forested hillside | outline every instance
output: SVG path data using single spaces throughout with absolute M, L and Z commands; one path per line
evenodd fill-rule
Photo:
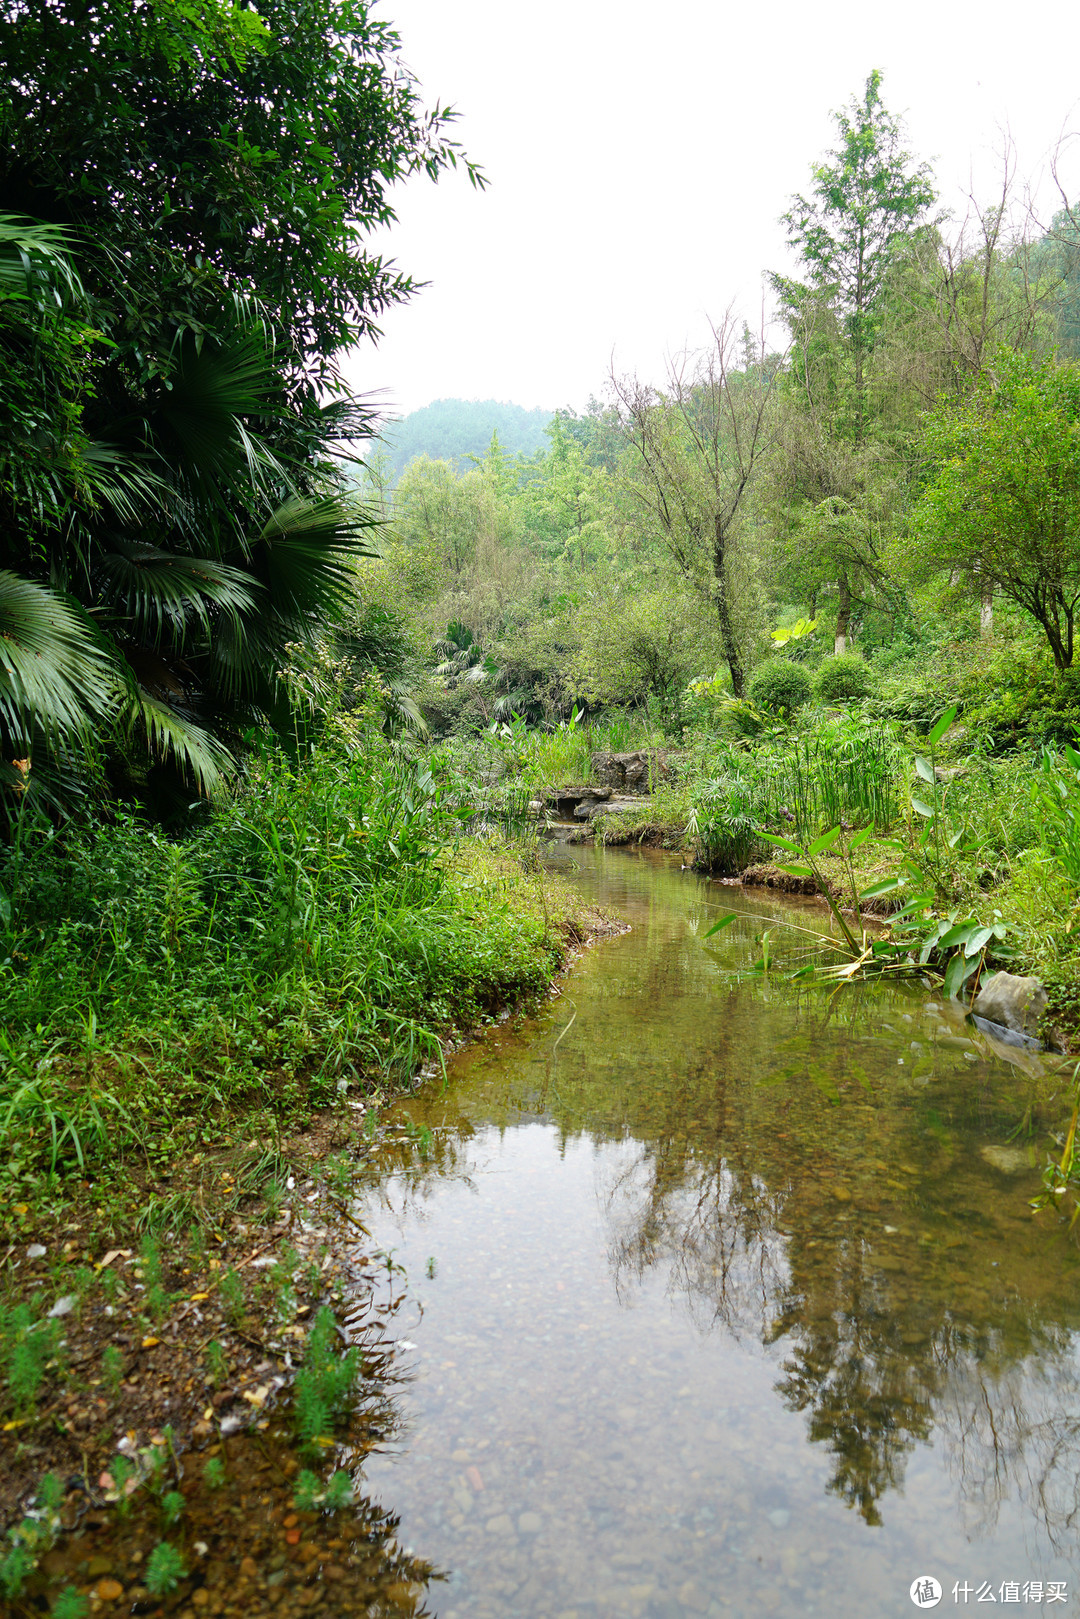
M 390 476 L 396 479 L 412 459 L 421 456 L 449 461 L 458 471 L 466 469 L 469 457 L 483 457 L 495 435 L 506 454 L 530 456 L 545 445 L 544 431 L 553 416 L 550 411 L 490 400 L 439 399 L 402 417 L 390 420 L 381 427 L 380 437 L 385 448 Z

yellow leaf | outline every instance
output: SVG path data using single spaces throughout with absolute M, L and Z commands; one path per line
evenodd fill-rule
M 189 1302 L 199 1302 L 206 1301 L 210 1296 L 208 1292 L 196 1292 L 189 1296 Z
M 142 1341 L 142 1349 L 153 1347 L 159 1344 L 161 1340 L 155 1336 L 147 1336 Z
M 14 1204 L 15 1212 L 21 1216 L 25 1216 L 29 1211 L 29 1205 L 25 1203 Z

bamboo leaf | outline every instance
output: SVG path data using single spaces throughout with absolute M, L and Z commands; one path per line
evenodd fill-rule
M 801 855 L 803 852 L 799 845 L 786 838 L 763 831 L 759 834 L 764 840 L 777 847 L 783 848 L 795 855 Z
M 929 733 L 928 742 L 931 748 L 935 747 L 951 726 L 957 714 L 957 705 L 952 705 L 941 715 Z
M 776 869 L 793 876 L 802 878 L 811 877 L 814 875 L 813 869 L 808 865 L 778 865 Z
M 736 920 L 738 913 L 733 912 L 729 912 L 717 920 L 706 932 L 703 937 L 708 938 L 713 936 Z
M 825 852 L 835 844 L 839 837 L 842 829 L 839 825 L 822 834 L 809 845 L 807 852 L 808 856 L 813 856 Z
M 929 819 L 933 819 L 935 812 L 933 808 L 913 796 L 910 801 L 912 807 L 919 815 Z
M 893 877 L 873 884 L 859 892 L 858 896 L 859 900 L 872 898 L 899 890 L 906 885 L 905 879 L 898 877 Z
M 916 756 L 915 761 L 915 766 L 917 774 L 925 781 L 931 785 L 935 784 L 936 780 L 933 769 L 928 760 L 921 756 Z
M 873 827 L 866 827 L 851 838 L 848 845 L 849 851 L 853 852 L 863 847 L 872 835 Z

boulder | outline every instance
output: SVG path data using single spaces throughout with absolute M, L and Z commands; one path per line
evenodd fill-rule
M 668 775 L 666 756 L 661 750 L 640 750 L 623 753 L 597 752 L 592 755 L 593 770 L 599 781 L 615 791 L 641 795 L 651 792 L 651 783 Z
M 1039 1025 L 1047 1004 L 1047 992 L 1038 978 L 1018 976 L 1000 970 L 984 982 L 972 1007 L 973 1015 L 1032 1039 L 1037 1039 Z

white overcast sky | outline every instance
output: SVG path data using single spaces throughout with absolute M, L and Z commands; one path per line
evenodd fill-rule
M 436 185 L 417 177 L 393 194 L 399 222 L 376 240 L 380 249 L 429 287 L 384 318 L 384 338 L 350 356 L 346 369 L 353 385 L 397 414 L 448 396 L 581 409 L 590 394 L 602 395 L 612 353 L 618 369 L 660 378 L 665 355 L 701 341 L 706 315 L 719 316 L 732 302 L 753 321 L 761 311 L 764 270 L 786 267 L 782 211 L 835 139 L 831 113 L 860 91 L 871 68 L 881 69 L 886 108 L 904 118 L 910 152 L 932 164 L 944 205 L 962 214 L 969 188 L 983 201 L 995 195 L 1005 134 L 1011 135 L 1020 179 L 1034 185 L 1045 216 L 1053 209 L 1047 159 L 1063 134 L 1075 133 L 1063 166 L 1071 195 L 1080 194 L 1080 5 L 1077 1 L 903 0 L 887 7 L 862 0 L 780 0 L 766 6 L 680 0 L 548 0 L 538 8 L 501 0 L 386 0 L 379 13 L 394 21 L 426 98 L 458 107 L 460 140 L 491 180 L 482 194 L 452 170 Z

